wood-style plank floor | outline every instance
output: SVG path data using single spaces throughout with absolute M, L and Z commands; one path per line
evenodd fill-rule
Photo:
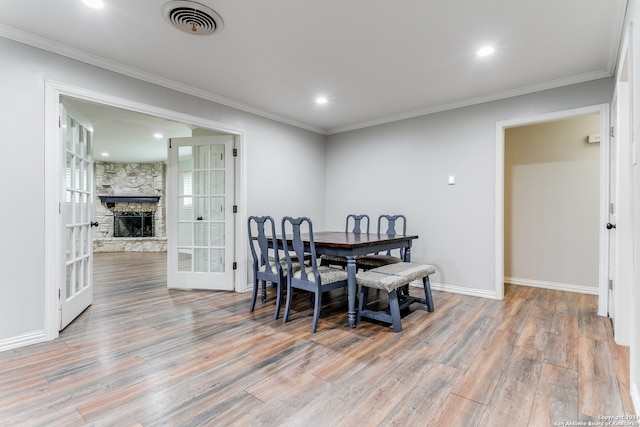
M 0 426 L 139 426 L 176 425 L 201 426 L 549 426 L 579 422 L 600 422 L 599 417 L 632 414 L 628 380 L 629 349 L 614 345 L 610 320 L 596 316 L 597 300 L 595 296 L 507 285 L 505 300 L 499 301 L 434 291 L 436 311 L 430 314 L 419 304 L 403 317 L 403 332 L 393 333 L 391 327 L 364 321 L 353 331 L 347 327 L 345 290 L 338 290 L 325 300 L 317 334 L 310 334 L 312 312 L 307 295 L 297 292 L 290 323 L 273 320 L 274 292 L 270 289 L 266 305 L 258 301 L 255 313 L 249 313 L 250 295 L 227 292 L 183 291 L 166 289 L 166 256 L 162 253 L 95 254 L 95 303 L 61 333 L 58 340 L 0 353 Z

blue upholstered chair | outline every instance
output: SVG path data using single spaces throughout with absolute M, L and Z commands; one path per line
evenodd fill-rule
M 351 232 L 359 234 L 360 233 L 369 233 L 370 219 L 368 215 L 364 214 L 349 214 L 346 216 L 345 227 L 345 232 L 348 233 L 351 226 Z M 321 255 L 321 265 L 326 266 L 335 265 L 346 269 L 347 260 L 345 257 L 330 255 Z
M 248 230 L 249 244 L 253 260 L 253 271 L 254 275 L 253 286 L 253 291 L 250 308 L 250 312 L 254 312 L 259 285 L 260 283 L 262 304 L 266 302 L 266 287 L 267 282 L 271 282 L 276 288 L 276 305 L 274 314 L 274 318 L 278 320 L 282 298 L 283 288 L 286 284 L 286 276 L 288 271 L 292 271 L 300 268 L 298 263 L 294 262 L 289 266 L 284 262 L 280 256 L 280 249 L 278 245 L 274 218 L 267 216 L 250 216 L 248 219 Z
M 283 323 L 288 321 L 294 289 L 309 291 L 314 297 L 314 312 L 311 332 L 315 332 L 317 328 L 320 312 L 323 293 L 339 288 L 347 287 L 347 272 L 342 269 L 333 268 L 328 266 L 318 266 L 316 251 L 313 236 L 312 221 L 306 217 L 294 218 L 285 216 L 282 220 L 282 226 L 283 246 L 287 265 L 290 271 L 296 259 L 303 259 L 305 246 L 300 234 L 309 233 L 309 251 L 311 255 L 310 265 L 300 269 L 287 276 L 287 295 Z M 290 244 L 283 236 L 292 235 Z
M 404 249 L 401 249 L 393 255 L 392 251 L 388 251 L 384 254 L 377 254 L 364 256 L 356 258 L 356 265 L 358 269 L 363 269 L 365 270 L 386 265 L 405 261 L 405 256 Z M 378 217 L 377 230 L 378 235 L 382 232 L 391 235 L 399 234 L 400 229 L 402 231 L 402 235 L 406 235 L 406 217 L 403 215 L 393 215 L 383 214 Z

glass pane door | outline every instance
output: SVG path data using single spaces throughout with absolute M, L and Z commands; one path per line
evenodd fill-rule
M 82 124 L 68 114 L 62 107 L 61 124 L 61 136 L 65 144 L 64 190 L 63 195 L 64 199 L 65 247 L 65 283 L 61 291 L 61 330 L 65 327 L 92 303 L 93 296 L 92 275 L 92 240 L 91 223 L 93 216 L 93 168 L 91 138 L 92 134 L 86 124 Z
M 209 289 L 233 289 L 233 279 L 232 268 L 234 243 L 233 184 L 234 161 L 232 155 L 233 135 L 209 137 L 177 138 L 171 139 L 169 152 L 168 201 L 168 221 L 167 225 L 168 247 L 168 275 L 169 287 Z

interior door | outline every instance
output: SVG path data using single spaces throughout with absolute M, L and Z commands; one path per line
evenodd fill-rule
M 222 135 L 185 138 L 172 138 L 169 143 L 167 186 L 167 236 L 168 252 L 167 256 L 168 280 L 168 287 L 186 289 L 234 290 L 234 276 L 233 271 L 235 247 L 234 230 L 235 226 L 234 211 L 235 194 L 234 173 L 235 166 L 233 153 L 234 135 Z
M 60 303 L 61 319 L 60 330 L 62 330 L 91 304 L 93 300 L 93 261 L 92 246 L 93 234 L 91 228 L 94 211 L 94 193 L 91 125 L 80 121 L 68 114 L 61 103 L 60 108 L 60 137 L 64 144 L 65 155 L 63 181 L 63 201 L 61 211 L 65 227 L 64 236 L 64 271 L 65 279 L 60 289 Z
M 605 226 L 609 229 L 608 240 L 608 313 L 611 318 L 615 325 L 615 292 L 616 270 L 616 252 L 617 246 L 615 228 L 617 222 L 616 217 L 617 181 L 617 170 L 618 146 L 615 131 L 610 134 L 609 157 L 609 213 L 608 222 Z M 611 113 L 612 129 L 615 129 L 617 108 L 615 99 L 611 108 Z

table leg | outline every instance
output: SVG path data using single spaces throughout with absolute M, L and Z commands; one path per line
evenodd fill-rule
M 411 246 L 407 246 L 404 250 L 404 261 L 406 262 L 410 262 L 411 260 Z
M 405 247 L 404 252 L 404 262 L 411 262 L 411 245 L 409 245 Z M 403 285 L 402 293 L 407 296 L 409 295 L 409 286 L 408 284 L 404 286 Z
M 355 256 L 347 256 L 348 289 L 348 316 L 349 328 L 354 329 L 356 325 L 356 295 L 357 291 L 356 278 L 356 267 Z

